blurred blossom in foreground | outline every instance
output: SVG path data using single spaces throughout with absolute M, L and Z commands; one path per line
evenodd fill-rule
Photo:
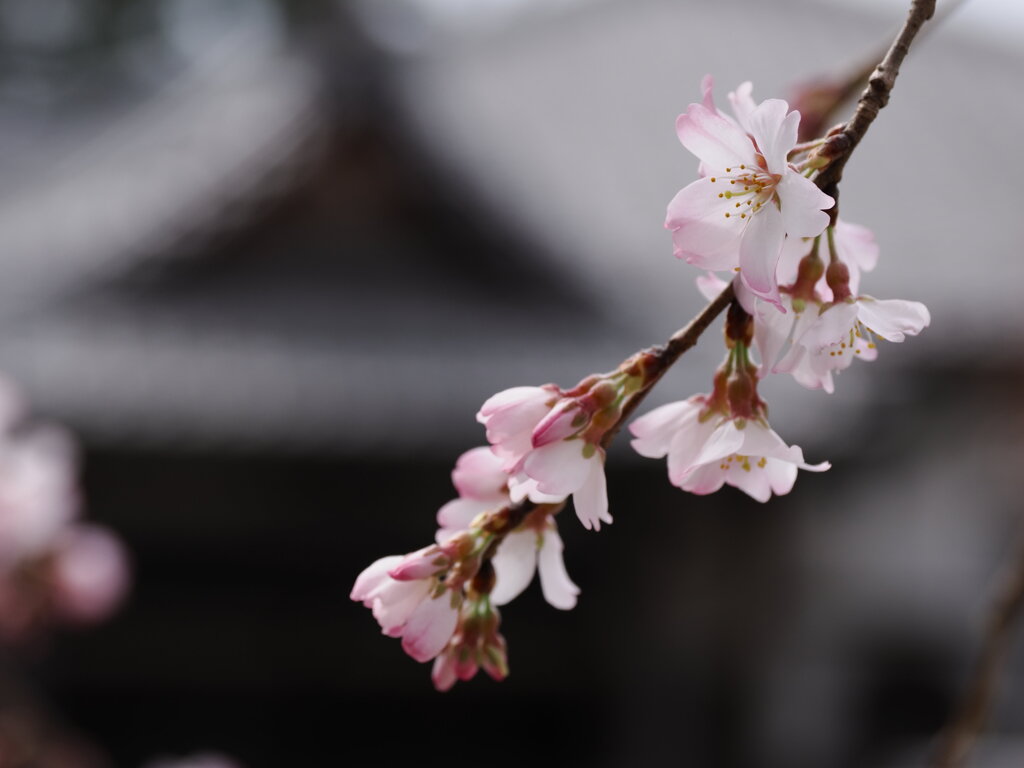
M 242 768 L 241 764 L 224 755 L 215 753 L 201 753 L 189 757 L 175 758 L 159 758 L 145 764 L 144 768 Z
M 90 624 L 106 618 L 122 600 L 130 583 L 126 551 L 118 539 L 104 528 L 80 522 L 80 501 L 76 478 L 77 458 L 72 437 L 56 426 L 29 423 L 23 403 L 10 384 L 0 379 L 0 635 L 15 642 L 53 623 Z

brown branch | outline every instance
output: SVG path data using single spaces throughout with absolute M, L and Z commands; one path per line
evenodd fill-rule
M 1008 564 L 998 592 L 992 606 L 981 650 L 957 715 L 944 731 L 934 765 L 938 768 L 955 768 L 962 765 L 967 755 L 987 721 L 997 689 L 1000 676 L 1010 649 L 1013 628 L 1024 610 L 1024 536 L 1022 536 L 1015 558 Z
M 800 141 L 809 141 L 823 135 L 828 128 L 836 122 L 834 115 L 845 103 L 864 88 L 875 69 L 875 64 L 885 53 L 883 48 L 841 76 L 816 79 L 796 85 L 790 104 L 792 108 L 798 108 L 801 113 L 799 132 Z M 917 38 L 918 42 L 936 29 L 964 4 L 967 0 L 946 0 L 938 5 L 931 22 L 921 32 Z
M 922 26 L 934 13 L 936 0 L 912 0 L 910 12 L 896 39 L 874 71 L 852 117 L 839 132 L 831 137 L 824 147 L 831 162 L 815 178 L 815 183 L 837 201 L 831 212 L 834 220 L 838 209 L 838 187 L 845 164 L 879 112 L 887 103 L 901 65 L 914 38 Z M 705 306 L 687 325 L 672 336 L 664 346 L 650 349 L 653 368 L 648 368 L 648 381 L 644 388 L 632 396 L 624 408 L 618 422 L 602 437 L 601 446 L 606 449 L 619 430 L 673 364 L 694 345 L 714 320 L 736 297 L 731 283 L 719 295 Z M 523 522 L 528 515 L 540 506 L 527 500 L 496 511 L 485 527 L 496 536 L 486 556 L 492 556 L 506 535 Z
M 911 43 L 925 22 L 934 15 L 936 0 L 912 0 L 911 7 L 903 26 L 889 49 L 868 80 L 868 84 L 860 97 L 854 114 L 841 130 L 831 136 L 822 149 L 822 155 L 829 158 L 830 162 L 815 179 L 818 186 L 837 201 L 831 212 L 833 222 L 838 214 L 838 188 L 846 163 L 853 151 L 862 139 L 882 108 L 887 105 L 901 66 L 909 51 Z

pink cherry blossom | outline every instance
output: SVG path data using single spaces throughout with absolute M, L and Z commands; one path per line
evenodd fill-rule
M 517 387 L 496 394 L 483 405 L 477 417 L 486 427 L 491 449 L 502 461 L 501 469 L 509 474 L 509 490 L 513 503 L 527 498 L 537 503 L 548 503 L 572 496 L 577 516 L 587 529 L 599 530 L 602 522 L 610 524 L 604 467 L 605 451 L 584 435 L 591 417 L 580 404 L 582 398 L 590 397 L 598 387 L 593 385 L 580 398 L 560 397 L 548 387 Z
M 686 401 L 667 404 L 634 421 L 629 428 L 635 438 L 631 443 L 640 455 L 651 458 L 668 457 L 669 481 L 684 490 L 701 495 L 712 493 L 727 484 L 742 490 L 756 500 L 766 502 L 772 494 L 783 495 L 792 489 L 798 470 L 825 471 L 831 466 L 826 462 L 815 465 L 806 464 L 800 447 L 789 446 L 765 424 L 757 420 L 728 418 L 705 410 L 706 395 L 698 395 Z
M 407 559 L 402 556 L 389 556 L 375 561 L 358 576 L 350 596 L 371 609 L 384 634 L 393 637 L 402 637 L 402 648 L 412 657 L 421 663 L 433 659 L 445 647 L 455 630 L 458 619 L 461 593 L 448 588 L 435 577 L 401 580 L 394 578 L 390 573 Z
M 763 335 L 765 348 L 781 349 L 780 339 L 792 332 L 792 339 L 788 351 L 778 362 L 769 361 L 768 353 L 762 351 L 766 364 L 775 373 L 787 373 L 807 389 L 822 389 L 829 393 L 834 391 L 833 372 L 847 368 L 855 358 L 870 361 L 877 357 L 876 337 L 898 343 L 919 333 L 930 324 L 930 312 L 921 302 L 898 300 L 878 300 L 868 296 L 861 296 L 854 300 L 828 306 L 808 305 L 790 325 L 781 323 L 768 312 L 758 312 L 758 322 L 765 330 Z
M 501 681 L 508 675 L 507 648 L 505 640 L 498 630 L 500 619 L 498 612 L 486 596 L 464 602 L 456 631 L 447 645 L 435 660 L 432 671 L 432 680 L 437 690 L 446 692 L 459 680 L 470 680 L 482 667 L 494 680 Z
M 161 757 L 146 763 L 144 768 L 241 768 L 241 764 L 225 755 L 217 753 L 200 753 L 185 757 L 179 758 Z
M 75 622 L 90 623 L 104 619 L 117 607 L 126 594 L 130 579 L 126 552 L 120 541 L 106 530 L 95 525 L 78 525 L 71 528 L 64 534 L 55 550 L 52 575 L 55 591 L 55 605 L 62 617 Z
M 569 578 L 563 559 L 563 543 L 558 533 L 554 518 L 549 515 L 543 517 L 543 522 L 536 526 L 527 525 L 509 534 L 501 544 L 492 560 L 496 576 L 495 586 L 491 593 L 491 600 L 494 605 L 505 605 L 522 593 L 532 580 L 535 572 L 539 572 L 542 591 L 546 601 L 555 608 L 567 610 L 575 607 L 580 590 Z
M 574 608 L 579 589 L 568 577 L 562 555 L 563 546 L 553 515 L 543 514 L 529 517 L 521 528 L 508 534 L 491 560 L 497 579 L 490 598 L 494 605 L 506 605 L 526 588 L 538 569 L 544 598 L 556 608 L 569 609 Z M 438 512 L 439 530 L 436 537 L 439 544 L 444 544 L 467 528 L 480 513 L 501 507 L 513 501 L 505 485 L 498 482 L 509 478 L 501 469 L 501 460 L 494 456 L 487 447 L 468 450 L 459 459 L 452 476 L 456 487 L 468 495 L 447 503 Z M 545 498 L 538 503 L 556 503 L 564 500 L 566 496 Z M 540 493 L 535 490 L 536 481 L 524 481 L 534 484 L 534 497 Z
M 537 425 L 549 412 L 560 396 L 559 392 L 549 387 L 535 387 L 523 386 L 504 390 L 489 398 L 481 407 L 476 419 L 485 426 L 487 439 L 495 456 L 502 458 L 502 469 L 506 472 L 513 473 L 517 472 L 525 457 L 533 448 L 533 432 Z
M 816 237 L 828 225 L 827 211 L 835 202 L 789 164 L 788 155 L 796 143 L 799 113 L 789 111 L 786 102 L 770 98 L 743 115 L 744 127 L 704 104 L 691 104 L 676 122 L 680 142 L 700 159 L 705 176 L 682 189 L 669 204 L 665 228 L 672 229 L 675 255 L 695 265 L 712 271 L 739 268 L 742 279 L 754 294 L 778 304 L 779 295 L 775 272 L 785 237 Z

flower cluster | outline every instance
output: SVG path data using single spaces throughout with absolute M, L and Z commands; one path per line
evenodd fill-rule
M 725 328 L 726 358 L 713 377 L 711 392 L 661 406 L 631 423 L 634 450 L 648 458 L 667 458 L 669 482 L 687 492 L 707 495 L 729 484 L 761 502 L 792 491 L 799 469 L 821 472 L 829 463 L 808 464 L 799 446 L 788 446 L 770 426 L 757 384 L 768 374 L 788 374 L 806 388 L 834 391 L 834 375 L 856 358 L 874 360 L 878 338 L 897 343 L 929 325 L 929 311 L 918 302 L 878 299 L 859 293 L 861 273 L 874 269 L 879 253 L 872 234 L 863 227 L 837 220 L 834 198 L 818 189 L 817 176 L 830 162 L 825 138 L 797 144 L 800 114 L 778 98 L 755 103 L 749 82 L 730 94 L 731 116 L 715 107 L 710 76 L 703 83 L 703 102 L 691 104 L 675 125 L 681 143 L 699 159 L 698 179 L 679 191 L 668 206 L 666 227 L 671 230 L 675 255 L 706 271 L 696 282 L 715 307 L 729 285 L 714 273 L 727 270 L 734 281 Z M 489 445 L 465 452 L 451 475 L 459 496 L 439 509 L 436 543 L 408 555 L 382 558 L 360 573 L 350 596 L 370 608 L 385 634 L 402 638 L 403 649 L 419 662 L 434 660 L 433 680 L 439 691 L 474 676 L 480 668 L 499 681 L 509 673 L 498 608 L 523 592 L 538 571 L 545 600 L 558 609 L 573 609 L 580 591 L 566 573 L 555 516 L 571 499 L 580 522 L 593 531 L 610 522 L 604 467 L 607 442 L 683 350 L 686 328 L 664 345 L 634 354 L 611 373 L 591 375 L 567 391 L 554 385 L 513 387 L 493 395 L 478 411 Z
M 80 521 L 74 445 L 68 435 L 56 427 L 27 424 L 21 400 L 10 385 L 0 380 L 0 634 L 11 640 L 18 640 L 54 622 L 79 624 L 100 621 L 113 611 L 126 592 L 129 580 L 126 554 L 120 542 L 105 528 Z

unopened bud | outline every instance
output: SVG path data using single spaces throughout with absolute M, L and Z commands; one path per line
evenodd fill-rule
M 580 408 L 576 400 L 567 398 L 562 398 L 535 427 L 532 434 L 532 443 L 535 448 L 569 437 L 586 424 L 587 419 L 586 415 Z
M 792 296 L 806 301 L 813 299 L 815 287 L 825 272 L 825 265 L 814 249 L 799 261 L 797 278 L 792 287 Z
M 494 567 L 490 559 L 487 559 L 482 562 L 477 572 L 472 581 L 471 586 L 476 593 L 483 595 L 489 594 L 493 589 L 496 582 L 496 575 Z
M 727 385 L 728 401 L 733 417 L 749 418 L 753 416 L 755 402 L 757 397 L 756 392 L 756 386 L 753 379 L 747 371 L 737 370 L 730 376 Z
M 830 263 L 826 271 L 826 281 L 833 294 L 833 300 L 837 302 L 844 301 L 851 296 L 849 284 L 850 275 L 849 270 L 846 264 L 840 261 L 835 261 Z
M 748 347 L 752 344 L 754 325 L 753 318 L 743 308 L 738 301 L 734 300 L 730 305 L 727 314 L 725 335 L 727 340 L 727 345 L 731 348 L 737 341 Z

